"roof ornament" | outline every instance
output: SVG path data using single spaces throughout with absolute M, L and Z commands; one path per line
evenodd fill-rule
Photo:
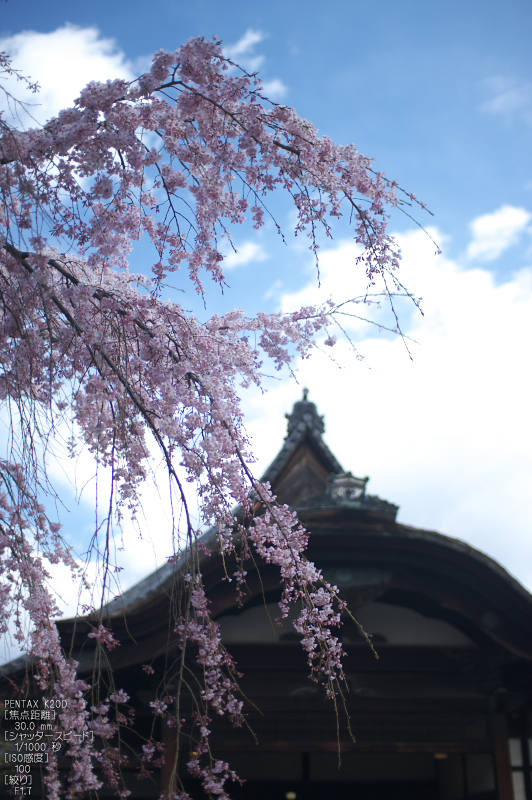
M 364 500 L 366 492 L 366 485 L 369 480 L 369 477 L 360 478 L 353 476 L 351 472 L 347 472 L 331 476 L 326 494 L 338 502 L 343 505 L 355 504 L 360 506 L 360 502 Z
M 287 430 L 287 436 L 289 436 L 296 430 L 301 431 L 308 429 L 318 436 L 321 436 L 325 432 L 324 417 L 318 414 L 315 403 L 308 400 L 308 396 L 309 390 L 304 387 L 302 400 L 295 403 L 291 413 L 285 415 L 288 421 Z
M 376 513 L 380 516 L 391 520 L 395 520 L 399 507 L 375 495 L 367 494 L 366 489 L 369 477 L 362 478 L 354 476 L 351 472 L 338 472 L 330 474 L 328 485 L 324 493 L 320 495 L 308 498 L 299 504 L 301 509 L 320 508 L 324 509 L 341 508 L 357 509 Z

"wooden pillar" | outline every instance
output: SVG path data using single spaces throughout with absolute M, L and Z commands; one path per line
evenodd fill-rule
M 495 782 L 498 800 L 514 800 L 511 766 L 510 764 L 508 740 L 506 720 L 503 714 L 495 713 L 491 715 L 491 732 L 493 748 L 495 771 Z

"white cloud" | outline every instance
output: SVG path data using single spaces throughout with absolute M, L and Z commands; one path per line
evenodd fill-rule
M 82 28 L 69 24 L 49 33 L 41 33 L 34 31 L 27 31 L 0 40 L 0 50 L 6 51 L 12 58 L 14 67 L 40 84 L 41 90 L 37 95 L 24 91 L 22 83 L 11 80 L 5 86 L 14 96 L 31 104 L 30 113 L 39 123 L 44 123 L 62 109 L 68 107 L 90 81 L 102 81 L 119 78 L 131 80 L 134 76 L 132 66 L 113 39 L 103 37 L 97 27 Z M 31 121 L 24 119 L 24 124 L 31 125 Z
M 285 97 L 288 91 L 288 87 L 278 78 L 272 80 L 263 82 L 263 91 L 264 95 L 272 100 L 278 101 Z
M 269 35 L 261 31 L 250 28 L 244 34 L 236 43 L 227 45 L 223 48 L 224 54 L 236 64 L 248 72 L 253 73 L 257 72 L 264 67 L 265 57 L 255 52 L 255 47 L 267 38 Z M 288 87 L 278 78 L 263 81 L 263 92 L 265 96 L 275 100 L 280 100 L 288 93 Z
M 467 250 L 468 257 L 474 260 L 485 261 L 493 261 L 500 257 L 504 251 L 517 243 L 521 235 L 527 228 L 532 219 L 532 215 L 525 209 L 512 206 L 504 205 L 495 212 L 476 217 L 470 224 L 472 239 Z
M 297 291 L 283 294 L 280 300 L 281 310 L 285 312 L 293 311 L 300 307 L 312 305 L 319 306 L 333 297 L 336 301 L 340 296 L 342 301 L 366 297 L 367 281 L 364 272 L 356 264 L 356 258 L 361 254 L 361 248 L 349 240 L 341 240 L 334 249 L 326 249 L 320 252 L 319 261 L 319 275 L 313 261 L 308 265 L 309 282 Z M 352 332 L 356 329 L 364 329 L 364 324 L 354 318 L 345 318 L 344 323 Z M 365 317 L 369 312 L 369 306 L 358 306 L 356 311 Z
M 301 386 L 307 386 L 327 424 L 325 439 L 344 467 L 361 476 L 370 475 L 369 491 L 400 505 L 400 521 L 457 537 L 490 554 L 532 590 L 531 542 L 532 514 L 529 498 L 532 481 L 532 421 L 530 413 L 532 390 L 529 373 L 532 314 L 532 269 L 522 269 L 504 283 L 496 283 L 490 270 L 468 267 L 443 256 L 435 257 L 433 246 L 420 231 L 398 237 L 404 256 L 402 274 L 405 284 L 423 296 L 424 317 L 416 313 L 406 317 L 405 332 L 421 344 L 411 345 L 412 361 L 400 339 L 379 335 L 374 328 L 367 328 L 365 338 L 357 337 L 357 344 L 367 359 L 358 363 L 345 340 L 300 364 L 298 375 L 300 386 L 284 382 L 273 387 L 266 398 L 258 395 L 246 401 L 246 414 L 262 470 L 279 449 L 285 431 L 283 415 L 301 395 Z M 332 282 L 333 269 L 338 268 L 337 290 L 353 267 L 353 247 L 343 243 L 322 253 L 322 283 Z M 296 300 L 314 297 L 315 273 Z
M 481 109 L 485 112 L 499 116 L 522 115 L 530 124 L 532 121 L 532 83 L 519 83 L 500 76 L 496 76 L 487 80 L 487 86 L 490 97 L 481 105 Z
M 230 270 L 237 267 L 246 266 L 250 263 L 255 262 L 263 262 L 269 258 L 262 245 L 250 240 L 244 242 L 237 247 L 235 251 L 231 251 L 224 255 L 223 266 L 224 270 Z
M 267 38 L 267 34 L 254 29 L 248 29 L 240 39 L 236 43 L 224 46 L 224 54 L 230 59 L 243 68 L 250 72 L 255 72 L 261 68 L 264 62 L 264 56 L 255 53 L 255 46 Z
M 322 306 L 330 300 L 343 303 L 336 318 L 342 328 L 355 340 L 367 336 L 368 321 L 382 331 L 395 329 L 394 309 L 401 312 L 401 318 L 415 311 L 415 307 L 411 300 L 400 297 L 397 291 L 392 299 L 386 293 L 386 286 L 377 280 L 375 285 L 368 285 L 368 280 L 364 269 L 357 261 L 363 249 L 351 240 L 340 240 L 334 249 L 321 250 L 319 256 L 319 273 L 313 260 L 309 262 L 307 270 L 309 277 L 309 282 L 296 292 L 284 293 L 279 292 L 281 309 L 285 312 L 293 311 L 303 306 Z M 340 334 L 340 328 L 331 325 L 331 333 Z M 428 230 L 434 238 L 441 235 L 438 231 Z M 393 291 L 393 283 L 389 277 L 388 288 Z

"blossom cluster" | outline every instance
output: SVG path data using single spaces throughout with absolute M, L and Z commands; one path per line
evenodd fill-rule
M 192 776 L 200 780 L 204 791 L 209 796 L 215 795 L 223 800 L 229 800 L 224 788 L 227 781 L 239 781 L 238 775 L 224 762 L 213 759 L 210 746 L 211 720 L 210 713 L 227 716 L 236 727 L 244 723 L 243 702 L 238 696 L 237 674 L 233 660 L 222 644 L 219 626 L 211 619 L 208 601 L 199 575 L 188 574 L 183 577 L 190 597 L 186 615 L 177 622 L 176 631 L 179 635 L 183 653 L 192 646 L 195 650 L 194 661 L 203 671 L 203 686 L 196 711 L 193 715 L 194 750 L 192 758 L 187 762 L 187 769 Z M 181 797 L 187 796 L 182 792 Z
M 175 627 L 183 646 L 192 644 L 197 647 L 196 663 L 202 667 L 204 672 L 204 687 L 201 692 L 201 697 L 207 706 L 220 715 L 226 714 L 236 726 L 241 725 L 244 720 L 242 713 L 243 702 L 236 696 L 238 691 L 236 669 L 232 658 L 222 644 L 219 626 L 211 619 L 206 596 L 199 575 L 194 578 L 188 575 L 191 586 L 190 611 L 187 617 L 180 619 Z M 208 738 L 208 730 L 204 727 L 201 738 Z
M 323 683 L 328 697 L 333 698 L 338 692 L 344 679 L 342 663 L 344 652 L 340 641 L 333 631 L 342 625 L 342 613 L 345 609 L 345 603 L 339 599 L 337 587 L 328 583 L 323 577 L 319 569 L 304 556 L 309 534 L 300 524 L 294 511 L 285 505 L 278 505 L 268 485 L 255 482 L 255 490 L 264 508 L 264 513 L 254 518 L 249 536 L 259 555 L 267 562 L 279 567 L 283 590 L 280 606 L 282 616 L 287 618 L 292 607 L 299 608 L 299 613 L 293 624 L 295 629 L 302 637 L 302 645 L 307 654 L 313 680 Z

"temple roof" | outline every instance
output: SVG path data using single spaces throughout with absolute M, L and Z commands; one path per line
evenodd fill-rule
M 336 570 L 333 581 L 342 586 L 340 578 L 346 571 L 357 572 L 355 583 L 362 581 L 358 573 L 382 575 L 388 576 L 378 591 L 388 592 L 391 602 L 421 610 L 451 623 L 477 631 L 508 653 L 532 660 L 532 647 L 529 634 L 532 623 L 532 596 L 492 558 L 459 540 L 431 531 L 414 528 L 396 521 L 397 506 L 366 492 L 368 479 L 345 471 L 323 439 L 325 428 L 323 418 L 305 392 L 287 416 L 287 433 L 281 449 L 263 476 L 271 485 L 279 500 L 297 510 L 302 523 L 310 532 L 309 555 L 324 571 Z M 123 645 L 113 657 L 126 664 L 141 658 L 136 644 L 130 640 L 132 636 L 146 648 L 164 649 L 168 643 L 168 608 L 188 552 L 183 552 L 178 559 L 167 563 L 105 606 L 105 614 Z M 212 556 L 200 556 L 205 585 L 215 618 L 235 605 L 232 586 L 227 580 L 228 563 L 217 555 L 216 530 L 211 527 L 202 537 Z M 65 641 L 74 635 L 77 647 L 86 647 L 86 634 L 92 619 L 79 617 L 58 622 Z M 279 591 L 279 574 L 274 568 L 267 565 L 261 568 L 261 578 L 256 583 L 257 598 Z M 258 564 L 254 562 L 249 568 L 250 586 Z M 16 671 L 21 665 L 14 663 L 3 669 L 6 673 Z
M 359 478 L 344 470 L 322 438 L 325 428 L 323 417 L 319 415 L 315 403 L 308 400 L 308 391 L 304 390 L 302 400 L 296 402 L 291 413 L 287 415 L 287 433 L 280 451 L 263 475 L 263 481 L 269 481 L 281 502 L 287 502 L 298 511 L 304 525 L 314 534 L 311 538 L 311 550 L 325 547 L 328 559 L 335 559 L 335 546 L 342 540 L 342 547 L 361 549 L 359 560 L 364 552 L 371 551 L 378 560 L 406 560 L 418 569 L 422 563 L 423 576 L 428 574 L 428 565 L 437 565 L 437 569 L 455 579 L 460 570 L 470 575 L 464 582 L 465 597 L 472 593 L 471 575 L 475 574 L 478 585 L 489 587 L 488 593 L 497 606 L 505 595 L 505 602 L 523 604 L 518 616 L 532 620 L 532 595 L 492 558 L 462 541 L 436 532 L 416 528 L 396 522 L 398 507 L 378 497 L 365 493 L 369 477 Z M 162 597 L 168 597 L 168 588 L 188 555 L 184 552 L 177 562 L 168 562 L 108 604 L 105 611 L 112 618 L 160 603 Z M 203 535 L 206 545 L 216 548 L 216 530 L 210 527 Z M 430 593 L 437 583 L 428 577 L 426 590 Z
M 323 416 L 319 415 L 315 403 L 308 400 L 308 390 L 304 388 L 302 399 L 294 404 L 292 412 L 285 415 L 288 421 L 287 432 L 283 446 L 263 476 L 263 480 L 270 482 L 275 492 L 283 502 L 287 502 L 296 509 L 346 507 L 374 512 L 392 519 L 396 516 L 399 507 L 365 491 L 369 477 L 359 478 L 344 470 L 323 439 L 325 428 Z

